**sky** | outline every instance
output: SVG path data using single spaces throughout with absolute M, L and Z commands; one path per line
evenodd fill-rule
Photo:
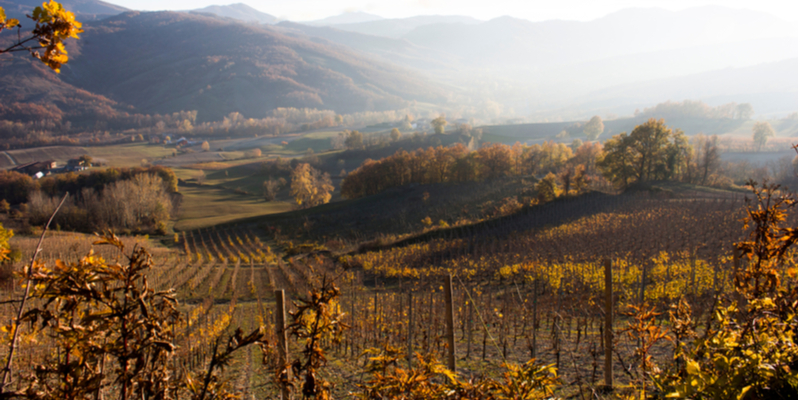
M 465 15 L 481 20 L 486 20 L 505 15 L 532 21 L 539 21 L 556 19 L 586 21 L 596 19 L 622 9 L 634 7 L 655 7 L 675 11 L 703 5 L 719 5 L 735 8 L 744 8 L 768 13 L 789 21 L 800 21 L 800 2 L 783 0 L 728 0 L 724 1 L 694 0 L 493 0 L 476 1 L 472 0 L 274 0 L 270 1 L 256 0 L 104 0 L 133 10 L 185 10 L 201 8 L 211 5 L 223 5 L 235 3 L 244 3 L 262 12 L 293 21 L 305 21 L 325 18 L 347 12 L 360 11 L 378 15 L 385 18 L 401 18 L 419 15 Z

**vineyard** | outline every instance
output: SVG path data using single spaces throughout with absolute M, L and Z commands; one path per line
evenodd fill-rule
M 611 261 L 614 305 L 614 380 L 623 393 L 643 381 L 644 372 L 638 362 L 639 339 L 622 333 L 633 318 L 625 316 L 627 304 L 647 303 L 663 313 L 680 298 L 685 298 L 699 316 L 712 309 L 720 295 L 733 292 L 733 275 L 743 264 L 732 244 L 747 237 L 741 222 L 746 216 L 743 195 L 724 194 L 661 198 L 654 196 L 582 196 L 524 209 L 516 214 L 467 225 L 437 229 L 372 248 L 350 246 L 334 254 L 316 245 L 305 252 L 285 252 L 270 226 L 254 223 L 229 225 L 178 233 L 166 247 L 144 238 L 124 238 L 125 249 L 145 245 L 152 254 L 154 267 L 147 272 L 147 282 L 157 290 L 175 288 L 181 317 L 172 323 L 180 366 L 187 371 L 203 371 L 210 361 L 215 339 L 239 327 L 246 333 L 264 324 L 269 343 L 275 343 L 276 290 L 284 289 L 291 300 L 302 298 L 325 277 L 339 286 L 338 309 L 345 314 L 343 322 L 348 326 L 341 341 L 325 342 L 327 367 L 319 373 L 333 384 L 333 398 L 348 398 L 369 377 L 363 371 L 377 348 L 402 348 L 409 363 L 415 363 L 414 352 L 446 360 L 449 354 L 446 314 L 446 282 L 452 277 L 456 373 L 465 376 L 500 376 L 504 363 L 524 363 L 534 357 L 539 363 L 554 364 L 562 381 L 557 396 L 589 399 L 603 377 L 604 260 Z M 224 373 L 241 398 L 270 398 L 281 392 L 274 378 L 279 363 L 254 347 L 238 353 Z M 40 260 L 46 264 L 77 259 L 89 253 L 90 236 L 57 233 L 46 240 Z M 47 338 L 27 336 L 22 330 L 16 365 L 23 371 L 50 351 Z M 36 238 L 14 237 L 13 242 L 26 256 L 35 252 Z M 671 359 L 671 345 L 663 341 L 650 352 L 665 363 Z M 109 261 L 119 259 L 121 251 L 99 245 L 95 254 Z M 5 288 L 3 301 L 21 296 L 21 290 L 17 282 Z M 2 320 L 13 320 L 16 311 L 13 304 L 3 303 Z M 302 341 L 289 340 L 289 354 L 297 354 L 303 349 Z M 797 212 L 793 210 L 786 224 L 797 226 Z M 781 271 L 786 279 L 792 265 L 788 264 Z M 790 256 L 796 269 L 796 247 Z M 287 313 L 297 308 L 288 301 Z M 20 271 L 25 259 L 14 266 Z

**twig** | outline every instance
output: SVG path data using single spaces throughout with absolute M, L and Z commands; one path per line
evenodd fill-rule
M 18 337 L 19 330 L 18 327 L 24 311 L 26 301 L 29 296 L 34 265 L 35 261 L 42 249 L 42 244 L 49 226 L 57 213 L 67 198 L 69 194 L 67 191 L 61 201 L 52 214 L 44 228 L 36 249 L 31 259 L 26 277 L 25 286 L 25 292 L 21 302 L 18 314 L 12 327 L 13 330 L 12 339 L 9 345 L 9 352 L 6 364 L 3 370 L 3 377 L 0 383 L 0 394 L 5 393 L 5 386 L 9 379 Z

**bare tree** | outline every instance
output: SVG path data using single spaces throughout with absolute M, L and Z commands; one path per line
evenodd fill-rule
M 709 138 L 705 138 L 701 151 L 702 157 L 702 163 L 699 165 L 703 172 L 701 184 L 705 184 L 710 174 L 712 174 L 718 168 L 720 161 L 720 157 L 718 147 L 718 135 L 714 135 Z
M 269 202 L 274 200 L 281 187 L 280 181 L 271 178 L 268 180 L 263 182 L 263 194 L 265 201 Z

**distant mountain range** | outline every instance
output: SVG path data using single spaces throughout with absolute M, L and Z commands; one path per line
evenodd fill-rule
M 621 85 L 648 87 L 648 82 L 671 79 L 669 86 L 673 89 L 669 98 L 680 100 L 697 95 L 697 87 L 707 87 L 690 79 L 683 85 L 682 77 L 714 71 L 721 71 L 796 58 L 798 46 L 796 25 L 763 13 L 719 7 L 699 7 L 678 12 L 656 9 L 627 9 L 590 22 L 564 21 L 533 22 L 509 17 L 502 17 L 487 21 L 439 22 L 419 25 L 404 34 L 390 33 L 393 22 L 416 19 L 395 20 L 317 27 L 282 22 L 279 26 L 293 34 L 310 36 L 321 42 L 332 42 L 355 49 L 386 61 L 427 72 L 435 79 L 472 91 L 471 97 L 487 97 L 513 108 L 517 114 L 527 115 L 545 109 L 561 109 L 597 103 L 587 100 L 609 88 L 609 95 L 601 98 L 609 104 L 634 106 L 626 112 L 666 100 L 648 92 L 640 92 L 635 96 L 611 97 Z M 759 78 L 759 82 L 769 81 L 770 90 L 761 92 L 764 99 L 779 85 L 782 93 L 796 93 L 796 79 L 789 79 L 786 74 L 767 74 Z M 756 93 L 746 80 L 729 79 L 725 83 L 725 98 L 745 93 L 752 99 Z M 765 113 L 791 109 L 797 102 L 771 102 Z
M 340 24 L 348 24 L 361 23 L 373 21 L 383 20 L 384 18 L 380 16 L 363 12 L 345 12 L 345 13 L 335 16 L 328 17 L 323 19 L 303 22 L 305 24 L 315 26 L 320 26 Z
M 700 7 L 678 12 L 672 12 L 660 9 L 627 9 L 590 22 L 562 21 L 533 22 L 509 17 L 502 17 L 478 24 L 432 24 L 420 26 L 402 37 L 413 43 L 458 56 L 473 66 L 488 67 L 516 66 L 532 70 L 553 66 L 559 66 L 642 53 L 673 50 L 682 48 L 733 43 L 769 38 L 797 37 L 796 25 L 762 13 L 718 7 Z M 703 66 L 709 64 L 711 60 L 695 59 L 693 63 Z M 785 55 L 777 59 L 782 59 L 792 55 Z
M 409 70 L 378 62 L 341 46 L 325 46 L 304 38 L 289 37 L 267 26 L 248 25 L 206 14 L 167 12 L 127 12 L 95 22 L 87 22 L 80 40 L 69 43 L 70 59 L 59 76 L 41 68 L 29 69 L 19 67 L 29 63 L 30 56 L 20 53 L 12 57 L 17 62 L 0 62 L 0 74 L 4 79 L 0 102 L 30 102 L 60 108 L 69 107 L 61 94 L 70 91 L 53 88 L 78 88 L 97 97 L 96 101 L 132 106 L 136 112 L 165 114 L 185 110 L 198 110 L 198 121 L 220 120 L 227 114 L 236 111 L 249 118 L 264 118 L 270 110 L 280 107 L 331 109 L 341 113 L 405 108 L 412 100 L 437 103 L 446 101 L 447 91 Z
M 678 12 L 642 8 L 626 9 L 589 22 L 557 21 L 534 22 L 503 16 L 485 22 L 462 16 L 422 16 L 390 20 L 366 13 L 353 13 L 302 23 L 284 21 L 243 4 L 207 7 L 187 12 L 136 12 L 96 0 L 66 0 L 61 2 L 86 23 L 80 40 L 69 43 L 70 61 L 58 76 L 38 67 L 27 72 L 17 54 L 10 63 L 0 59 L 0 102 L 20 104 L 49 104 L 43 114 L 57 109 L 70 114 L 63 96 L 80 88 L 83 105 L 139 113 L 170 113 L 182 110 L 197 110 L 199 121 L 218 120 L 234 110 L 259 119 L 275 107 L 307 107 L 347 112 L 403 108 L 415 100 L 452 109 L 480 111 L 487 104 L 500 104 L 495 114 L 538 115 L 549 112 L 570 114 L 570 118 L 600 111 L 640 108 L 667 100 L 708 99 L 754 103 L 756 113 L 796 111 L 797 75 L 797 25 L 763 13 L 712 6 L 694 8 Z M 0 4 L 12 16 L 32 10 L 39 0 L 0 0 Z M 10 32 L 0 33 L 0 44 L 10 41 Z M 0 120 L 14 114 L 7 108 Z
M 601 107 L 629 109 L 646 104 L 655 104 L 666 100 L 679 101 L 686 99 L 702 100 L 710 104 L 720 104 L 732 102 L 750 103 L 759 114 L 774 114 L 783 117 L 785 112 L 792 108 L 797 109 L 798 85 L 798 58 L 738 68 L 730 68 L 677 77 L 654 80 L 610 87 L 590 93 L 580 99 L 572 99 L 577 103 L 581 103 L 588 109 Z
M 432 49 L 403 40 L 373 35 L 367 35 L 326 26 L 312 26 L 284 21 L 274 27 L 286 35 L 301 38 L 306 38 L 327 46 L 341 46 L 358 51 L 370 57 L 376 57 L 382 61 L 400 65 L 422 71 L 439 70 L 443 71 L 456 72 L 461 64 L 461 58 L 447 53 L 436 55 Z
M 204 13 L 208 13 L 224 17 L 231 18 L 247 22 L 252 22 L 266 24 L 274 24 L 280 21 L 277 17 L 259 11 L 243 3 L 238 3 L 222 6 L 218 5 L 214 5 L 203 8 L 193 10 L 190 12 Z
M 428 25 L 437 24 L 455 24 L 474 25 L 484 22 L 471 17 L 461 16 L 444 16 L 432 15 L 430 16 L 420 16 L 398 19 L 384 19 L 371 21 L 352 23 L 318 23 L 309 25 L 326 25 L 340 30 L 378 36 L 393 38 L 400 38 L 417 28 Z
M 87 25 L 82 40 L 76 42 L 80 53 L 62 73 L 62 79 L 71 84 L 131 105 L 145 113 L 159 113 L 197 109 L 199 121 L 218 120 L 230 112 L 237 111 L 248 117 L 263 118 L 269 110 L 279 107 L 305 107 L 334 110 L 340 113 L 403 108 L 411 100 L 438 102 L 445 99 L 445 91 L 411 71 L 374 61 L 345 48 L 320 45 L 305 38 L 295 38 L 284 35 L 268 26 L 247 25 L 206 15 L 170 12 L 129 12 Z

